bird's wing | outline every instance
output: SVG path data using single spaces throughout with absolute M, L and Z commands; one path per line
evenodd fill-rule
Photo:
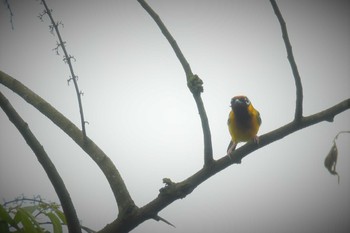
M 256 113 L 257 111 L 257 117 L 256 115 L 259 126 L 262 124 L 262 120 L 261 119 L 260 114 L 257 110 Z

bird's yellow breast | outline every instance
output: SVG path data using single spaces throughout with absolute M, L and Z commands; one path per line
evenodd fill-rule
M 232 139 L 232 141 L 236 143 L 240 142 L 244 142 L 248 141 L 252 139 L 256 136 L 259 129 L 261 123 L 260 116 L 258 111 L 254 109 L 252 105 L 248 105 L 248 112 L 250 117 L 247 119 L 243 119 L 244 121 L 237 119 L 237 118 L 232 110 L 231 111 L 229 115 L 228 123 L 229 131 L 231 135 Z

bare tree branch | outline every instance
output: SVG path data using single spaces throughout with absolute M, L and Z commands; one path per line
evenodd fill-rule
M 0 70 L 0 83 L 12 90 L 37 109 L 48 118 L 70 137 L 95 161 L 106 177 L 114 194 L 119 210 L 119 215 L 123 215 L 132 212 L 136 207 L 118 170 L 110 159 L 94 142 L 87 137 L 85 138 L 81 130 L 62 114 L 43 99 L 21 83 Z
M 119 216 L 110 224 L 109 224 L 99 232 L 105 233 L 120 232 L 129 232 L 143 222 L 149 219 L 161 220 L 171 225 L 173 224 L 157 215 L 160 211 L 176 200 L 184 198 L 200 185 L 200 184 L 219 172 L 235 163 L 240 163 L 243 158 L 256 150 L 280 139 L 299 130 L 324 121 L 332 122 L 335 116 L 346 110 L 350 109 L 350 99 L 347 99 L 325 110 L 303 118 L 302 107 L 303 94 L 301 81 L 293 55 L 287 32 L 285 23 L 275 1 L 270 0 L 281 26 L 289 61 L 291 65 L 296 85 L 296 104 L 295 117 L 293 121 L 279 128 L 261 136 L 258 144 L 250 141 L 233 152 L 231 158 L 225 155 L 217 160 L 213 159 L 210 130 L 207 117 L 201 97 L 201 92 L 203 92 L 203 82 L 198 76 L 193 74 L 188 63 L 177 44 L 159 17 L 144 0 L 138 0 L 142 7 L 147 11 L 157 24 L 164 35 L 169 42 L 183 67 L 186 74 L 187 85 L 194 97 L 201 119 L 204 138 L 204 167 L 188 178 L 180 182 L 174 182 L 169 179 L 164 179 L 165 187 L 162 187 L 157 197 L 147 204 L 140 208 L 135 205 L 118 171 L 114 165 L 104 152 L 88 138 L 70 121 L 44 100 L 15 79 L 0 71 L 0 82 L 11 90 L 15 92 L 45 115 L 77 143 L 98 165 L 105 175 L 109 183 L 115 197 L 119 210 Z M 60 41 L 60 46 L 64 46 L 64 42 Z M 70 60 L 69 56 L 65 55 L 66 58 Z M 53 23 L 56 28 L 58 24 Z M 73 78 L 77 76 L 72 75 Z
M 28 125 L 21 117 L 16 111 L 5 96 L 0 92 L 0 105 L 3 110 L 7 115 L 9 119 L 16 127 L 35 154 L 38 160 L 44 169 L 54 188 L 56 193 L 59 198 L 64 212 L 66 217 L 67 222 L 67 226 L 70 232 L 75 233 L 81 233 L 80 223 L 77 215 L 72 201 L 63 181 L 55 167 L 43 147 L 31 131 Z
M 287 52 L 287 56 L 292 70 L 295 82 L 296 88 L 296 101 L 295 118 L 296 122 L 302 118 L 303 110 L 303 90 L 301 80 L 296 63 L 294 57 L 291 44 L 288 35 L 286 24 L 279 9 L 275 0 L 270 0 L 271 4 L 280 24 L 282 32 L 282 36 L 284 41 Z
M 259 137 L 260 138 L 259 145 L 253 142 L 247 143 L 233 152 L 231 160 L 228 156 L 224 156 L 220 159 L 203 168 L 185 180 L 177 183 L 171 182 L 167 182 L 167 186 L 161 189 L 157 198 L 139 209 L 138 214 L 131 215 L 129 221 L 117 219 L 100 231 L 102 233 L 119 232 L 128 232 L 144 221 L 150 218 L 154 215 L 176 200 L 184 198 L 189 194 L 199 185 L 214 175 L 235 163 L 241 163 L 241 160 L 249 154 L 258 149 L 283 138 L 299 130 L 324 121 L 332 121 L 335 116 L 346 110 L 350 109 L 350 99 L 347 99 L 321 112 L 302 118 L 299 122 L 293 121 L 279 128 Z
M 212 161 L 205 166 L 195 174 L 183 181 L 178 183 L 174 183 L 168 178 L 165 187 L 161 189 L 158 197 L 138 210 L 135 215 L 130 215 L 128 220 L 117 219 L 100 231 L 104 233 L 115 232 L 128 232 L 147 219 L 151 218 L 174 201 L 185 197 L 189 194 L 199 185 L 206 180 L 234 163 L 240 163 L 243 158 L 259 148 L 269 144 L 301 129 L 323 121 L 333 121 L 334 116 L 350 108 L 350 98 L 328 109 L 313 115 L 302 118 L 302 101 L 303 95 L 301 81 L 293 55 L 286 28 L 285 23 L 275 1 L 271 1 L 277 16 L 281 24 L 283 37 L 287 50 L 289 60 L 292 68 L 297 90 L 295 117 L 294 121 L 260 137 L 260 141 L 258 145 L 256 143 L 250 142 L 239 148 L 232 154 L 232 158 L 225 156 L 216 161 Z M 184 58 L 181 52 L 179 57 L 179 49 L 173 38 L 165 27 L 157 14 L 142 0 L 138 0 L 140 3 L 156 22 L 167 39 L 172 46 L 179 59 L 182 64 L 188 65 L 188 63 L 180 60 Z M 189 76 L 186 72 L 188 84 L 193 76 Z M 188 67 L 184 67 L 185 73 Z
M 185 72 L 186 76 L 187 84 L 194 97 L 200 117 L 202 126 L 204 141 L 204 164 L 209 165 L 213 160 L 213 155 L 211 137 L 210 129 L 208 119 L 200 93 L 203 92 L 203 82 L 198 76 L 193 74 L 189 64 L 180 49 L 175 40 L 166 27 L 162 21 L 157 13 L 143 0 L 137 0 L 140 4 L 148 13 L 151 16 L 158 26 L 163 34 L 166 38 L 172 47 L 182 66 Z
M 189 64 L 180 49 L 177 43 L 161 20 L 158 14 L 143 0 L 138 0 L 138 1 L 141 5 L 148 13 L 153 19 L 157 24 L 161 31 L 168 41 L 172 47 L 175 53 L 183 67 L 184 70 L 186 74 L 186 78 L 189 79 L 189 77 L 193 76 L 193 74 Z
M 46 14 L 49 16 L 51 23 L 50 28 L 55 31 L 59 40 L 59 42 L 57 45 L 57 55 L 58 53 L 58 49 L 60 46 L 64 53 L 64 61 L 68 64 L 71 75 L 71 77 L 68 81 L 72 80 L 74 84 L 75 89 L 78 101 L 79 108 L 81 121 L 82 130 L 84 137 L 85 139 L 86 137 L 86 130 L 85 126 L 86 122 L 84 118 L 84 114 L 83 109 L 81 96 L 82 92 L 79 89 L 79 87 L 77 81 L 77 77 L 74 72 L 72 64 L 72 59 L 75 60 L 74 56 L 69 55 L 66 49 L 65 43 L 62 38 L 60 32 L 58 28 L 59 25 L 62 25 L 62 22 L 55 22 L 55 21 L 52 15 L 52 11 L 47 5 L 45 0 L 41 0 L 45 8 L 45 10 L 43 14 L 39 16 L 42 20 L 43 15 Z

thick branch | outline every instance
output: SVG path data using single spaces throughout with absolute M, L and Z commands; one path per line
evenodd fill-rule
M 70 137 L 94 160 L 106 177 L 109 183 L 117 202 L 119 210 L 119 215 L 122 215 L 133 210 L 136 207 L 120 174 L 108 156 L 91 140 L 87 136 L 86 139 L 80 129 L 62 114 L 43 99 L 21 83 L 8 75 L 0 71 L 0 83 L 1 83 L 16 93 L 47 117 Z
M 45 0 L 41 0 L 45 8 L 45 11 L 49 17 L 53 27 L 56 33 L 59 40 L 59 44 L 62 49 L 64 53 L 64 61 L 66 61 L 69 67 L 69 68 L 74 85 L 78 101 L 79 108 L 81 121 L 83 135 L 86 137 L 85 121 L 81 97 L 81 93 L 79 89 L 77 81 L 77 77 L 74 72 L 71 60 L 72 60 L 72 58 L 68 53 L 66 49 L 65 43 L 62 38 L 59 30 L 58 27 L 59 24 L 54 21 L 51 11 L 48 7 Z
M 218 160 L 211 163 L 210 166 L 206 166 L 190 177 L 183 181 L 178 183 L 168 183 L 168 185 L 160 190 L 158 197 L 138 210 L 136 215 L 131 215 L 129 219 L 123 221 L 119 219 L 108 225 L 100 233 L 119 232 L 122 228 L 122 232 L 128 232 L 144 221 L 151 218 L 167 206 L 176 200 L 183 198 L 194 190 L 200 184 L 212 176 L 235 163 L 241 163 L 241 160 L 249 154 L 256 150 L 280 139 L 299 130 L 324 121 L 333 121 L 334 117 L 344 111 L 350 109 L 350 99 L 347 99 L 332 107 L 318 113 L 303 118 L 299 121 L 293 121 L 277 129 L 259 137 L 259 144 L 252 142 L 247 143 L 233 152 L 232 159 L 227 156 L 225 156 Z
M 57 194 L 61 204 L 67 220 L 67 226 L 70 232 L 74 232 L 81 233 L 80 223 L 73 204 L 69 194 L 62 179 L 59 174 L 43 147 L 32 133 L 27 124 L 16 111 L 12 106 L 6 97 L 0 92 L 0 105 L 3 110 L 7 115 L 9 119 L 16 127 L 22 135 L 25 140 L 35 154 L 38 160 L 44 169 L 54 188 Z
M 296 101 L 295 118 L 296 122 L 302 118 L 303 110 L 303 90 L 301 80 L 296 63 L 294 57 L 291 44 L 288 35 L 286 24 L 279 9 L 275 0 L 270 0 L 271 4 L 280 24 L 282 32 L 282 36 L 284 41 L 287 52 L 287 56 L 292 70 L 295 82 L 296 88 Z
M 213 161 L 213 157 L 212 146 L 210 129 L 207 115 L 200 94 L 203 90 L 202 86 L 202 82 L 197 75 L 193 74 L 189 64 L 180 49 L 175 40 L 166 27 L 156 12 L 143 0 L 137 0 L 141 5 L 148 13 L 151 16 L 158 26 L 163 34 L 166 38 L 172 47 L 182 66 L 185 72 L 186 76 L 187 83 L 192 93 L 195 100 L 200 117 L 202 126 L 204 141 L 204 164 L 207 165 Z M 198 84 L 199 83 L 200 87 L 196 86 L 193 86 L 193 81 Z M 198 79 L 200 82 L 197 82 Z

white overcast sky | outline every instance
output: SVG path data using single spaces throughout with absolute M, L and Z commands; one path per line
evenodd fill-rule
M 113 161 L 121 173 L 137 205 L 142 206 L 156 197 L 165 176 L 179 182 L 198 171 L 203 165 L 203 146 L 200 122 L 194 101 L 186 85 L 184 72 L 172 49 L 152 19 L 136 1 L 81 1 L 48 1 L 55 19 L 64 23 L 61 32 L 70 54 L 76 58 L 74 69 L 79 78 L 79 84 L 84 93 L 83 100 L 88 136 L 96 142 Z M 337 142 L 339 153 L 337 169 L 340 175 L 340 184 L 323 166 L 324 159 L 331 147 L 334 136 L 341 130 L 350 130 L 350 110 L 336 117 L 334 123 L 324 122 L 292 134 L 249 155 L 238 165 L 233 165 L 205 182 L 186 198 L 175 202 L 159 213 L 175 225 L 176 229 L 150 219 L 132 232 L 159 232 L 184 233 L 188 232 L 289 233 L 316 232 L 350 232 L 350 134 L 341 135 Z M 176 40 L 195 73 L 204 81 L 203 99 L 210 122 L 215 159 L 224 156 L 230 138 L 226 124 L 231 96 L 246 94 L 262 115 L 262 123 L 259 134 L 264 134 L 291 121 L 294 114 L 295 88 L 279 25 L 268 0 L 194 1 L 149 0 L 148 2 L 160 16 Z M 304 88 L 304 115 L 312 114 L 332 106 L 349 97 L 350 83 L 350 5 L 348 0 L 292 1 L 282 0 L 277 2 L 285 19 Z M 42 23 L 37 16 L 44 8 L 36 1 L 11 1 L 14 30 L 11 29 L 9 13 L 4 4 L 0 5 L 0 69 L 22 82 L 49 102 L 79 126 L 79 114 L 73 85 L 67 86 L 68 68 L 53 50 L 57 39 L 49 32 L 47 16 Z M 117 216 L 116 204 L 106 179 L 93 161 L 69 138 L 53 124 L 6 87 L 0 85 L 0 89 L 27 122 L 48 153 L 64 180 L 83 224 L 98 231 Z M 40 195 L 47 200 L 59 201 L 44 171 L 23 139 L 4 113 L 0 110 L 0 198 L 10 200 L 21 194 L 28 196 Z

